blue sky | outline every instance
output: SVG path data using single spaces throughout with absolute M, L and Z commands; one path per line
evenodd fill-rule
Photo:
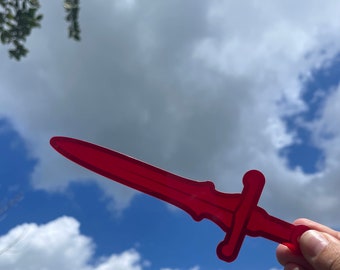
M 186 177 L 199 180 L 212 180 L 219 191 L 236 193 L 242 191 L 242 175 L 250 169 L 259 169 L 265 174 L 267 181 L 259 204 L 271 214 L 288 221 L 301 217 L 307 217 L 336 228 L 340 227 L 338 190 L 339 184 L 340 129 L 339 124 L 340 109 L 339 70 L 340 35 L 339 4 L 333 0 L 321 5 L 317 1 L 273 3 L 269 1 L 254 3 L 210 1 L 206 3 L 174 1 L 101 1 L 81 3 L 80 20 L 83 39 L 79 44 L 67 39 L 62 3 L 46 3 L 41 7 L 45 15 L 41 29 L 34 30 L 26 43 L 31 53 L 19 63 L 7 58 L 7 47 L 0 47 L 0 210 L 0 269 L 156 270 L 257 269 L 276 270 L 281 269 L 275 258 L 276 244 L 264 239 L 247 237 L 236 261 L 229 264 L 217 259 L 215 248 L 225 235 L 216 225 L 208 221 L 195 222 L 185 213 L 149 196 L 138 193 L 83 169 L 63 158 L 49 146 L 51 136 L 61 135 L 79 138 L 114 149 Z

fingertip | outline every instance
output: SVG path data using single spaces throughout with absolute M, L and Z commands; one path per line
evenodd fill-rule
M 313 221 L 306 218 L 300 218 L 296 219 L 293 223 L 295 225 L 307 225 L 307 226 L 312 223 L 314 223 Z
M 340 240 L 340 233 L 337 231 L 329 227 L 319 223 L 306 218 L 298 218 L 300 219 L 296 219 L 293 223 L 295 225 L 304 225 L 308 227 L 313 230 L 319 231 L 320 232 L 324 232 Z
M 304 268 L 299 265 L 292 263 L 288 263 L 290 264 L 285 265 L 284 270 L 303 270 L 306 268 Z
M 300 244 L 301 250 L 305 258 L 309 263 L 311 265 L 313 265 L 314 269 L 340 269 L 340 241 L 336 238 L 331 235 L 326 233 L 313 230 L 310 230 L 304 234 L 303 234 L 300 240 Z
M 276 255 L 278 262 L 282 265 L 286 265 L 287 263 L 287 261 L 289 261 L 293 255 L 290 249 L 286 246 L 282 244 L 279 244 L 276 250 Z
M 281 244 L 277 246 L 276 252 L 276 256 L 279 263 L 285 267 L 284 269 L 287 270 L 300 270 L 309 269 L 309 265 L 302 255 L 298 255 L 293 253 L 287 246 Z
M 313 230 L 309 230 L 302 235 L 300 239 L 300 243 L 301 249 L 305 257 L 309 258 L 311 260 L 316 257 L 326 248 L 329 243 L 329 242 L 325 236 L 321 233 L 317 231 Z

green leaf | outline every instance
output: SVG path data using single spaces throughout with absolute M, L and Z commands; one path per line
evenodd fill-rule
M 5 18 L 4 14 L 0 13 L 0 24 L 3 24 L 5 22 Z
M 29 0 L 30 5 L 36 7 L 40 7 L 39 1 L 37 0 Z
M 31 7 L 28 11 L 28 14 L 30 17 L 34 17 L 37 10 L 38 9 L 32 8 Z
M 10 12 L 6 14 L 6 18 L 10 20 L 13 20 L 14 18 L 14 14 L 13 16 L 12 12 Z
M 40 14 L 36 17 L 37 22 L 38 21 L 42 20 L 43 16 L 44 15 Z
M 6 44 L 10 42 L 10 38 L 11 36 L 9 32 L 7 31 L 3 31 L 1 34 L 0 38 L 2 43 Z

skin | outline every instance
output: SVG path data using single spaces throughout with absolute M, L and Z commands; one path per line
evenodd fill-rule
M 303 234 L 299 240 L 299 243 L 302 255 L 293 254 L 286 246 L 282 245 L 278 246 L 276 253 L 278 261 L 284 266 L 284 270 L 340 270 L 340 232 L 334 230 L 328 227 L 313 221 L 306 219 L 298 219 L 293 223 L 297 225 L 306 225 L 311 229 Z

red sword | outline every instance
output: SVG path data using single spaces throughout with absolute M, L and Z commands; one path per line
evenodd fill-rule
M 122 154 L 100 146 L 72 138 L 64 137 L 53 137 L 50 142 L 57 151 L 69 159 L 82 166 L 99 174 L 125 185 L 170 203 L 182 209 L 191 215 L 194 220 L 199 221 L 206 218 L 217 224 L 227 235 L 217 248 L 217 254 L 220 259 L 229 262 L 235 260 L 246 235 L 254 237 L 260 236 L 285 245 L 295 252 L 299 253 L 298 239 L 309 227 L 302 225 L 297 226 L 279 219 L 270 215 L 262 208 L 257 205 L 265 183 L 265 179 L 262 173 L 256 170 L 248 171 L 243 178 L 244 187 L 241 194 L 229 194 L 216 191 L 213 183 L 209 181 L 201 182 L 194 181 L 171 173 Z

